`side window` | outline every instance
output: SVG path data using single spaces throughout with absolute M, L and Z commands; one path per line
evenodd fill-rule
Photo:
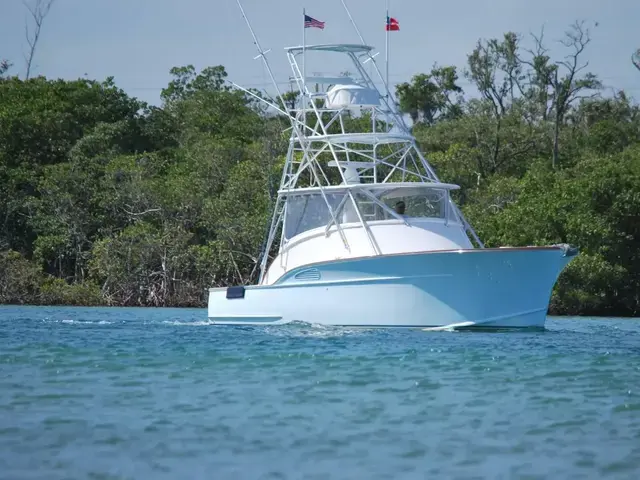
M 428 188 L 419 188 L 400 196 L 401 191 L 397 191 L 391 196 L 385 197 L 384 194 L 381 200 L 391 209 L 408 217 L 427 218 L 445 218 L 447 195 L 447 191 Z M 389 213 L 385 213 L 386 218 L 395 218 Z

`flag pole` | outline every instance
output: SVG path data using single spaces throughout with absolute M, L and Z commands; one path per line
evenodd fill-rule
M 302 75 L 302 100 L 301 105 L 303 109 L 303 134 L 305 134 L 306 124 L 306 9 L 307 8 L 303 7 L 303 44 Z
M 385 29 L 386 33 L 385 47 L 386 45 L 385 52 L 386 76 L 387 98 L 389 98 L 390 91 L 389 80 L 389 31 L 390 27 L 389 12 L 389 0 L 386 0 L 386 25 Z

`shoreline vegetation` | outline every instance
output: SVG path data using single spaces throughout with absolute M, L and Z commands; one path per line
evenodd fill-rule
M 192 65 L 172 68 L 172 81 L 161 91 L 161 107 L 147 105 L 118 88 L 114 81 L 48 79 L 41 76 L 22 79 L 12 73 L 12 64 L 0 57 L 0 304 L 204 307 L 208 287 L 255 283 L 265 234 L 288 143 L 286 119 L 266 110 L 255 98 L 228 86 L 224 66 L 207 67 L 198 73 Z M 550 58 L 543 35 L 524 38 L 511 32 L 498 39 L 477 41 L 464 68 L 437 66 L 395 87 L 401 110 L 411 118 L 417 142 L 443 181 L 461 185 L 453 195 L 487 247 L 571 243 L 581 251 L 561 275 L 552 293 L 550 315 L 636 316 L 640 310 L 640 107 L 626 92 L 605 87 L 583 59 L 592 37 L 584 22 L 568 28 L 559 58 Z M 347 128 L 360 130 L 368 118 L 346 117 Z M 287 91 L 283 100 L 289 107 L 296 105 L 296 93 Z M 471 97 L 460 85 L 478 93 Z

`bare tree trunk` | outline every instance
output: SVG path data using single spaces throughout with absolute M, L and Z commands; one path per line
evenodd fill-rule
M 552 168 L 555 169 L 558 158 L 559 148 L 558 142 L 559 138 L 560 116 L 560 98 L 558 94 L 558 71 L 556 68 L 555 73 L 555 84 L 554 86 L 556 94 L 555 116 L 554 135 L 554 141 L 552 161 Z
M 556 115 L 555 127 L 554 136 L 554 145 L 553 149 L 552 168 L 556 169 L 555 168 L 558 160 L 559 148 L 559 128 L 560 124 L 557 113 Z
M 500 152 L 501 142 L 501 122 L 502 118 L 498 116 L 496 126 L 495 139 L 493 157 L 493 164 L 491 169 L 493 173 L 497 170 L 498 160 Z
M 28 25 L 25 25 L 25 31 L 26 37 L 29 47 L 29 53 L 25 58 L 27 62 L 27 66 L 25 79 L 29 79 L 31 73 L 31 69 L 43 22 L 55 0 L 35 0 L 35 3 L 33 7 L 28 4 L 23 0 L 23 3 L 30 13 L 33 19 L 35 27 L 33 35 L 30 35 Z

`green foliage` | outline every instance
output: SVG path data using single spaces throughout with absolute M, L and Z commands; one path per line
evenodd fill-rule
M 635 315 L 640 309 L 639 296 L 640 284 L 640 148 L 637 143 L 622 152 L 603 156 L 593 153 L 571 167 L 559 172 L 553 170 L 545 163 L 538 162 L 520 179 L 513 177 L 501 177 L 492 182 L 490 186 L 475 193 L 474 201 L 466 206 L 466 213 L 475 225 L 488 246 L 511 245 L 540 245 L 566 242 L 581 247 L 581 257 L 569 265 L 559 280 L 553 305 L 555 310 L 564 313 L 607 314 Z
M 396 86 L 396 93 L 400 101 L 400 111 L 409 114 L 414 123 L 420 122 L 424 124 L 431 125 L 440 120 L 455 118 L 462 113 L 462 107 L 459 100 L 455 101 L 452 97 L 456 94 L 462 93 L 462 89 L 457 85 L 458 77 L 455 66 L 442 67 L 435 66 L 429 74 L 418 74 L 413 76 L 411 83 L 402 83 Z
M 263 119 L 251 98 L 224 85 L 226 73 L 221 66 L 208 68 L 199 73 L 190 66 L 172 69 L 174 78 L 163 92 L 164 107 L 149 107 L 116 89 L 111 78 L 104 82 L 48 80 L 42 77 L 24 81 L 14 78 L 0 79 L 0 215 L 5 227 L 0 235 L 0 250 L 3 256 L 0 301 L 15 303 L 161 305 L 202 305 L 206 285 L 248 280 L 254 273 L 270 208 L 270 193 L 278 179 L 286 146 L 279 119 Z
M 141 221 L 112 236 L 99 240 L 94 244 L 90 266 L 93 278 L 102 285 L 102 291 L 110 304 L 129 305 L 149 305 L 158 306 L 176 303 L 174 298 L 182 293 L 189 295 L 193 292 L 184 292 L 185 274 L 189 269 L 189 252 L 188 247 L 191 234 L 174 225 L 167 225 L 163 228 Z
M 206 68 L 198 75 L 193 65 L 179 67 L 174 67 L 169 72 L 175 77 L 169 84 L 167 88 L 163 89 L 161 93 L 161 98 L 167 103 L 172 103 L 186 99 L 204 91 L 212 92 L 223 90 L 227 91 L 230 89 L 223 87 L 227 74 L 223 66 L 209 67 Z
M 64 280 L 50 276 L 46 276 L 40 285 L 40 303 L 46 305 L 68 305 L 97 306 L 102 305 L 104 302 L 100 289 L 95 283 L 86 281 L 80 283 L 68 284 Z
M 0 62 L 0 77 L 2 77 L 8 71 L 9 71 L 12 66 L 12 65 L 9 61 L 5 59 L 1 59 Z
M 85 306 L 96 305 L 103 303 L 99 288 L 91 282 L 68 284 L 64 280 L 45 274 L 33 263 L 17 252 L 9 250 L 0 253 L 0 304 L 29 304 L 52 305 L 81 305 Z
M 17 304 L 32 303 L 37 296 L 41 281 L 39 269 L 17 252 L 11 250 L 0 252 L 0 303 L 5 304 Z
M 70 81 L 50 80 L 40 77 L 24 81 L 14 77 L 0 79 L 0 241 L 4 240 L 23 253 L 29 252 L 36 235 L 30 224 L 33 213 L 30 208 L 32 200 L 39 197 L 38 184 L 45 168 L 55 165 L 65 165 L 71 152 L 86 135 L 108 135 L 103 126 L 116 123 L 129 127 L 136 122 L 142 103 L 128 97 L 124 92 L 116 87 L 111 77 L 102 83 L 85 80 Z M 110 139 L 103 139 L 101 145 L 94 145 L 94 150 L 100 151 Z M 137 139 L 135 132 L 126 131 L 130 142 Z M 125 146 L 107 144 L 109 149 Z
M 266 115 L 254 97 L 230 87 L 223 66 L 208 67 L 199 72 L 191 65 L 173 68 L 160 107 L 151 107 L 125 94 L 112 82 L 50 80 L 42 77 L 25 80 L 4 76 L 11 65 L 0 61 L 0 303 L 33 304 L 203 306 L 208 287 L 254 282 L 288 144 L 282 117 Z M 455 66 L 437 66 L 396 87 L 401 110 L 413 119 L 415 137 L 443 181 L 460 184 L 457 200 L 487 246 L 548 244 L 568 241 L 582 251 L 561 276 L 552 295 L 552 313 L 634 315 L 640 310 L 640 109 L 624 92 L 602 99 L 598 78 L 581 69 L 580 56 L 589 42 L 588 32 L 578 23 L 567 34 L 568 57 L 550 58 L 540 36 L 530 52 L 520 48 L 520 37 L 511 31 L 499 39 L 479 41 L 468 57 L 468 67 L 461 70 L 480 96 L 465 99 Z M 341 119 L 347 132 L 371 128 L 371 117 L 346 115 Z M 296 106 L 297 93 L 287 93 L 284 100 L 288 108 Z

